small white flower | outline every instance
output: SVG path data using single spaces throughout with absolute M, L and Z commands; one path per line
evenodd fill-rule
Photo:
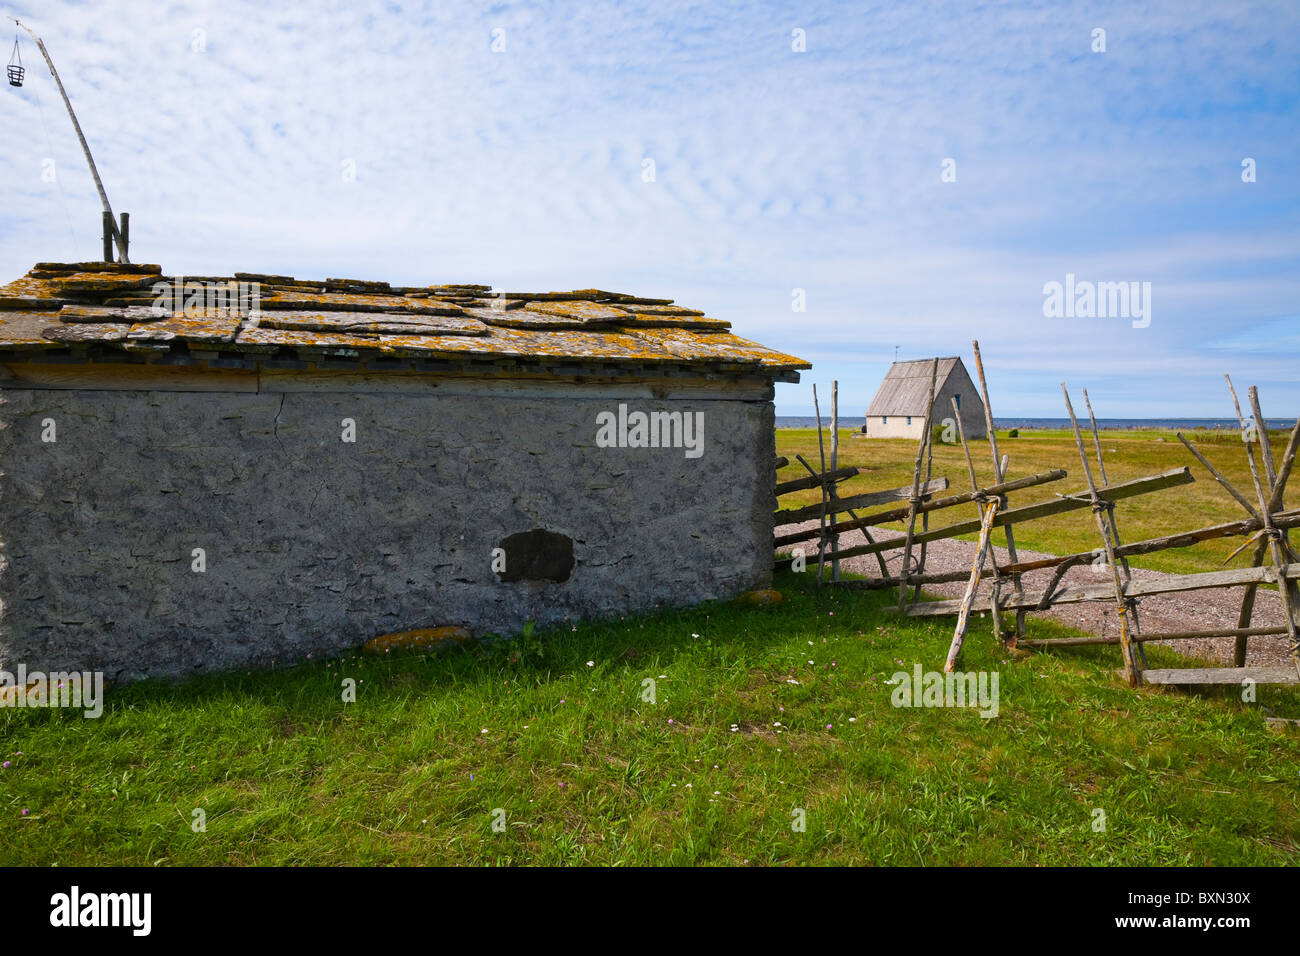
M 590 661 L 586 662 L 586 666 L 590 667 L 594 667 L 594 661 L 592 660 L 588 660 Z

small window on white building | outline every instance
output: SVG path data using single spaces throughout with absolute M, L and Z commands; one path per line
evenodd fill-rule
M 888 420 L 887 416 L 883 416 L 882 419 L 882 425 L 887 425 Z
M 911 426 L 912 424 L 912 419 L 911 415 L 906 417 L 906 422 L 907 426 Z

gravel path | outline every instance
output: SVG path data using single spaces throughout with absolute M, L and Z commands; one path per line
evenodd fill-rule
M 1141 597 L 1137 606 L 1143 633 L 1236 628 L 1244 586 Z M 1089 635 L 1117 636 L 1118 628 L 1113 602 L 1092 602 L 1062 605 L 1043 612 L 1030 612 L 1030 620 L 1042 614 Z M 926 572 L 969 571 L 975 558 L 976 543 L 948 539 L 927 543 Z M 1158 642 L 1181 653 L 1231 665 L 1234 638 L 1220 638 Z M 1279 666 L 1292 663 L 1285 635 L 1252 637 L 1248 641 L 1248 665 Z M 1251 627 L 1283 626 L 1286 622 L 1277 591 L 1261 588 L 1257 593 Z M 840 564 L 847 572 L 879 578 L 879 565 L 874 554 L 846 559 Z M 1063 578 L 1064 585 L 1087 585 L 1110 580 L 1099 576 L 1089 564 L 1071 568 Z M 1027 572 L 1022 579 L 1027 590 L 1040 591 L 1051 581 L 1053 568 Z M 926 585 L 927 594 L 960 599 L 966 587 L 964 582 Z M 867 543 L 860 530 L 840 535 L 840 548 L 850 548 Z M 890 576 L 901 572 L 902 548 L 884 554 Z M 871 537 L 878 541 L 902 536 L 896 528 L 871 528 Z M 1133 568 L 1133 578 L 1145 580 L 1176 576 L 1162 572 Z M 817 526 L 817 520 L 778 528 L 778 535 Z M 1051 557 L 1044 553 L 1017 549 L 1020 561 Z M 994 547 L 999 566 L 1010 563 L 1005 547 Z M 803 543 L 810 553 L 809 568 L 816 564 L 816 540 Z M 979 594 L 987 594 L 990 585 L 982 580 Z M 995 540 L 1006 541 L 998 530 L 994 532 Z

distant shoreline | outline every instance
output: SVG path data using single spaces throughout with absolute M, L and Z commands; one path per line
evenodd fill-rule
M 1239 426 L 1235 420 L 1203 418 L 1155 418 L 1151 419 L 1097 419 L 1098 430 L 1109 431 L 1229 430 L 1236 430 Z M 1071 428 L 1069 418 L 994 418 L 995 428 L 1000 431 L 1014 428 L 1021 430 L 1058 430 Z M 788 416 L 776 415 L 775 428 L 815 428 L 817 423 L 815 416 Z M 859 431 L 863 423 L 862 416 L 840 418 L 840 428 Z M 1270 430 L 1292 428 L 1295 419 L 1267 419 L 1267 426 Z M 829 428 L 829 416 L 823 415 L 822 425 Z M 1085 417 L 1081 424 L 1089 425 Z

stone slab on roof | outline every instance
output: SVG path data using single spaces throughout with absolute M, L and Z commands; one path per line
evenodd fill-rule
M 269 355 L 294 359 L 322 355 L 365 362 L 367 358 L 441 358 L 474 361 L 613 363 L 699 366 L 701 373 L 732 372 L 798 380 L 794 370 L 810 368 L 807 362 L 731 334 L 730 323 L 665 300 L 590 289 L 563 292 L 493 292 L 489 286 L 467 284 L 402 287 L 359 279 L 300 280 L 289 276 L 248 273 L 203 278 L 166 276 L 157 265 L 43 262 L 22 278 L 0 287 L 0 360 L 4 353 L 95 348 L 139 353 L 184 355 L 191 345 L 206 356 L 217 352 L 259 360 Z M 172 298 L 159 307 L 154 285 L 180 283 L 257 283 L 260 301 L 253 315 L 216 306 L 210 301 L 171 313 Z

